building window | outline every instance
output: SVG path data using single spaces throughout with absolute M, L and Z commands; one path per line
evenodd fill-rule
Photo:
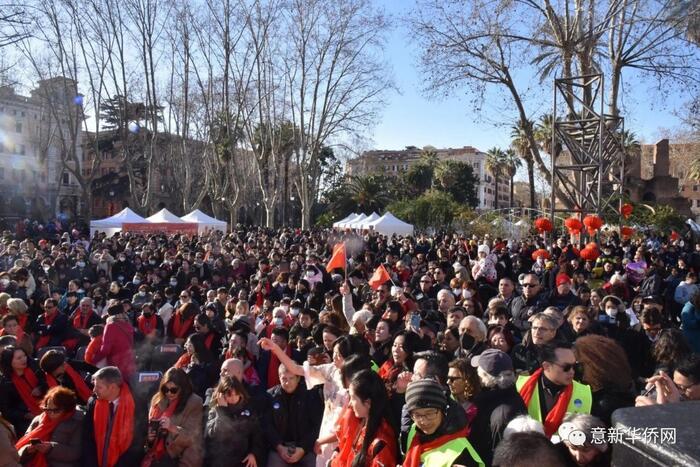
M 25 145 L 21 144 L 23 145 L 19 145 L 19 151 L 18 151 L 20 155 L 26 155 L 26 149 Z
M 63 173 L 62 176 L 62 184 L 64 185 L 68 185 L 69 183 L 69 174 L 67 173 Z
M 16 133 L 22 133 L 22 123 L 20 122 L 16 122 Z
M 0 167 L 0 180 L 4 180 L 5 175 L 5 171 L 4 168 Z
M 697 192 L 700 188 L 700 185 L 694 185 L 693 187 L 693 191 Z
M 20 181 L 24 182 L 26 178 L 26 175 L 25 170 L 20 170 Z

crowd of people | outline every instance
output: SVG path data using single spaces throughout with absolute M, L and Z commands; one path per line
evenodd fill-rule
M 59 231 L 4 232 L 0 245 L 0 466 L 309 466 L 575 466 L 610 466 L 615 443 L 599 434 L 610 427 L 616 409 L 700 400 L 700 309 L 700 243 L 688 237 L 649 234 L 623 239 L 613 232 L 598 235 L 599 257 L 583 259 L 568 235 L 531 236 L 521 241 L 447 233 L 402 238 L 346 231 L 247 228 L 238 225 L 231 233 L 211 232 L 201 236 L 116 234 L 111 237 Z

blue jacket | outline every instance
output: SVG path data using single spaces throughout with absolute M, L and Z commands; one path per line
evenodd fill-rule
M 695 353 L 700 353 L 700 310 L 693 306 L 692 302 L 687 302 L 683 308 L 681 315 L 682 329 L 691 347 Z

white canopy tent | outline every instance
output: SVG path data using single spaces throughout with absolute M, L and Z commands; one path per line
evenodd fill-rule
M 345 224 L 344 223 L 352 220 L 358 216 L 358 214 L 356 213 L 352 213 L 347 216 L 341 220 L 334 223 L 333 222 L 333 227 L 336 228 L 341 227 L 341 224 Z
M 374 229 L 378 233 L 389 236 L 394 234 L 403 235 L 412 235 L 414 229 L 413 225 L 404 222 L 397 218 L 392 213 L 388 212 L 381 216 L 380 218 L 369 224 L 369 227 Z
M 351 228 L 353 228 L 353 224 L 358 221 L 360 221 L 366 218 L 366 214 L 361 213 L 359 214 L 353 218 L 345 222 L 339 223 L 339 227 L 346 229 Z
M 360 228 L 365 229 L 369 229 L 369 225 L 373 222 L 381 217 L 376 212 L 372 212 L 369 216 L 362 221 L 361 220 L 361 224 Z
M 358 229 L 362 228 L 362 225 L 367 218 L 368 217 L 366 214 L 362 213 L 352 221 L 345 224 L 345 227 L 348 228 L 354 229 Z
M 176 223 L 174 224 L 187 223 L 169 211 L 165 207 L 156 213 L 145 219 L 146 222 L 157 223 Z
M 219 220 L 208 215 L 197 209 L 180 218 L 183 221 L 189 223 L 196 223 L 198 226 L 198 233 L 202 234 L 208 231 L 217 230 L 224 232 L 227 232 L 227 223 Z
M 110 217 L 104 219 L 94 220 L 90 222 L 90 236 L 93 237 L 96 231 L 103 232 L 109 237 L 113 236 L 116 233 L 121 231 L 124 223 L 135 223 L 146 222 L 145 219 L 127 207 L 118 213 Z

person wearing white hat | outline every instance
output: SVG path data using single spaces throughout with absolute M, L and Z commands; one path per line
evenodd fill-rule
M 491 284 L 495 284 L 497 279 L 496 262 L 496 256 L 491 254 L 489 246 L 485 244 L 480 244 L 477 250 L 478 254 L 478 259 L 472 268 L 472 276 L 475 281 L 483 280 Z

